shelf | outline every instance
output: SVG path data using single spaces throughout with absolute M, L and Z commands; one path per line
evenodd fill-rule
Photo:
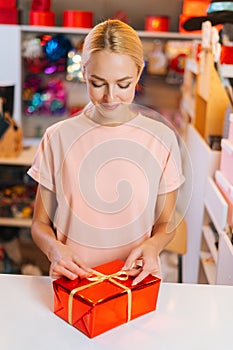
M 217 263 L 218 253 L 217 249 L 215 245 L 215 236 L 211 228 L 207 225 L 203 227 L 203 234 L 207 245 L 210 250 L 211 255 L 213 258 L 215 263 Z
M 223 232 L 219 237 L 219 254 L 217 268 L 216 284 L 227 285 L 233 285 L 233 246 L 228 236 Z
M 216 265 L 210 253 L 201 251 L 200 254 L 201 262 L 207 279 L 209 284 L 215 284 L 216 278 Z
M 40 32 L 45 33 L 49 32 L 51 33 L 55 33 L 74 34 L 85 35 L 89 33 L 90 29 L 86 28 L 82 28 L 62 27 L 40 26 L 21 25 L 20 28 L 22 32 Z M 138 34 L 141 38 L 153 38 L 176 39 L 184 39 L 188 40 L 199 39 L 201 38 L 201 35 L 193 34 L 187 34 L 176 32 L 164 32 L 146 31 L 136 30 Z
M 29 145 L 24 147 L 22 152 L 18 157 L 6 158 L 1 158 L 0 156 L 0 165 L 8 165 L 29 166 L 31 165 L 37 149 L 37 146 L 34 145 L 32 146 Z
M 228 206 L 223 196 L 219 190 L 213 179 L 209 176 L 206 185 L 206 191 L 204 201 L 207 210 L 211 218 L 218 233 L 225 229 L 227 222 Z
M 31 219 L 13 218 L 6 218 L 0 217 L 0 226 L 21 227 L 31 227 L 32 220 Z

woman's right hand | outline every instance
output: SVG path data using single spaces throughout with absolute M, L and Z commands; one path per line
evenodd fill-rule
M 55 241 L 48 255 L 48 257 L 51 263 L 50 270 L 50 276 L 53 278 L 58 278 L 64 276 L 69 279 L 73 280 L 79 276 L 81 277 L 85 277 L 93 271 L 85 265 L 83 262 L 74 251 L 72 248 L 64 244 L 59 241 Z

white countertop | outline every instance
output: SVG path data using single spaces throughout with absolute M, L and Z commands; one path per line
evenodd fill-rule
M 162 350 L 176 349 L 183 350 L 224 350 L 233 349 L 233 339 L 232 335 L 233 323 L 233 286 L 225 286 L 195 285 L 188 284 L 162 283 L 158 299 L 157 310 L 134 320 L 94 338 L 90 339 L 79 331 L 58 317 L 53 312 L 53 291 L 50 277 L 19 276 L 13 275 L 0 275 L 0 350 L 83 350 L 127 349 Z

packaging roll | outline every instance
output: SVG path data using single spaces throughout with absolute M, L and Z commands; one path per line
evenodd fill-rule
M 54 26 L 55 22 L 55 14 L 54 12 L 34 11 L 30 11 L 29 14 L 29 23 L 30 25 L 43 26 Z
M 88 28 L 92 28 L 93 24 L 93 12 L 86 11 L 72 10 L 65 10 L 63 13 L 63 26 L 66 27 L 75 27 Z

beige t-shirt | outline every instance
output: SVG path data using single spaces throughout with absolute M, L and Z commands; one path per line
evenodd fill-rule
M 182 174 L 179 147 L 174 132 L 162 123 L 143 116 L 139 114 L 129 122 L 113 127 L 100 125 L 92 121 L 82 113 L 77 116 L 55 124 L 48 128 L 42 140 L 32 166 L 28 173 L 34 180 L 55 193 L 57 202 L 57 207 L 54 222 L 58 239 L 75 248 L 82 260 L 92 267 L 119 258 L 125 260 L 132 248 L 150 236 L 154 221 L 157 195 L 174 191 L 185 181 Z

